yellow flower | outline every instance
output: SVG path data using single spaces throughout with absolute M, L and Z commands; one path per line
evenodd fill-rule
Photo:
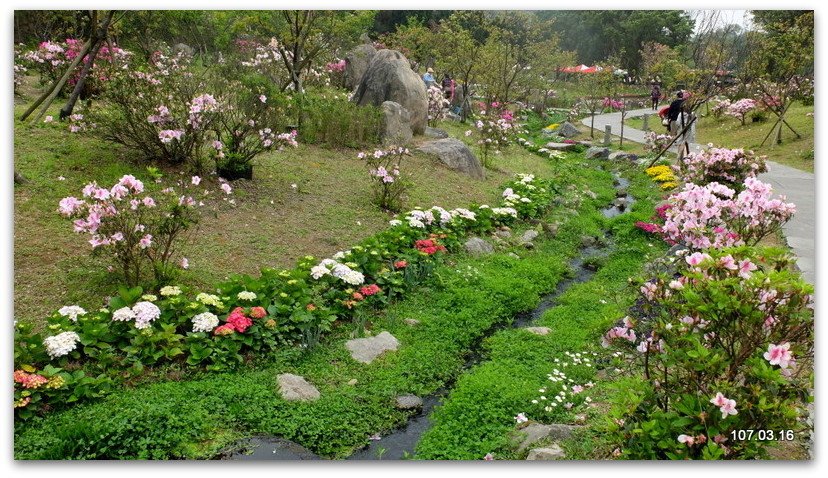
M 678 184 L 675 182 L 665 182 L 661 184 L 661 189 L 664 190 L 671 189 L 675 188 Z
M 554 123 L 547 126 L 546 129 L 551 130 L 552 130 L 556 129 L 559 125 L 559 123 Z
M 57 375 L 49 379 L 49 380 L 46 386 L 46 388 L 53 389 L 57 389 L 62 387 L 65 385 L 65 381 L 61 376 Z

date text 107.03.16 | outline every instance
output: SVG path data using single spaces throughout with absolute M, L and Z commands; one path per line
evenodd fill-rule
M 762 429 L 758 430 L 748 429 L 740 429 L 738 430 L 731 430 L 730 435 L 732 440 L 737 441 L 755 440 L 762 441 L 791 441 L 794 439 L 795 435 L 793 430 L 766 430 Z

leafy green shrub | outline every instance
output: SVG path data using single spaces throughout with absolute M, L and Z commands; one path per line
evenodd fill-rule
M 308 92 L 294 97 L 294 110 L 301 113 L 301 123 L 299 127 L 299 139 L 303 142 L 323 145 L 329 148 L 367 148 L 379 143 L 382 130 L 382 113 L 380 108 L 369 105 L 363 106 L 358 106 L 348 100 L 345 94 L 327 91 L 323 92 Z

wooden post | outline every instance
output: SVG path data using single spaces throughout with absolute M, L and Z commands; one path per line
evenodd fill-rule
M 649 124 L 649 114 L 644 114 L 643 117 L 643 124 L 642 128 L 644 132 L 648 132 L 650 131 Z

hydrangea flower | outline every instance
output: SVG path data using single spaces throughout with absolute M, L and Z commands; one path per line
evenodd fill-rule
M 86 310 L 76 305 L 70 306 L 65 306 L 59 309 L 58 313 L 63 316 L 68 318 L 73 321 L 77 321 L 77 317 L 86 314 Z
M 160 294 L 163 296 L 177 296 L 181 294 L 182 292 L 179 286 L 165 286 L 160 289 Z
M 250 301 L 255 300 L 257 296 L 255 293 L 247 291 L 242 291 L 237 294 L 238 299 L 241 300 Z
M 153 302 L 143 301 L 135 304 L 132 308 L 132 310 L 135 314 L 135 327 L 139 329 L 145 329 L 151 327 L 151 322 L 157 319 L 161 315 L 161 311 Z
M 210 332 L 217 327 L 219 323 L 219 319 L 216 315 L 209 312 L 204 312 L 197 315 L 192 318 L 193 327 L 192 332 Z
M 51 358 L 58 358 L 66 355 L 77 348 L 77 344 L 81 339 L 75 331 L 67 331 L 54 336 L 51 336 L 44 339 L 43 343 L 47 350 L 47 352 Z

